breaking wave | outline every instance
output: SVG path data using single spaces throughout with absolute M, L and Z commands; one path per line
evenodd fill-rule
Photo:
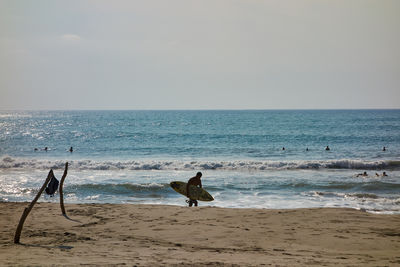
M 400 203 L 400 198 L 397 196 L 390 196 L 392 197 L 384 196 L 386 197 L 371 193 L 353 193 L 333 192 L 329 192 L 314 191 L 304 194 L 307 195 L 313 196 L 315 197 L 336 198 L 346 198 L 359 199 L 372 201 L 376 200 L 390 202 L 395 205 L 399 205 Z
M 340 159 L 338 160 L 330 160 L 290 161 L 259 161 L 243 160 L 221 161 L 180 161 L 176 160 L 144 161 L 130 160 L 124 161 L 104 160 L 100 161 L 90 160 L 74 160 L 69 162 L 71 168 L 82 170 L 225 170 L 244 171 L 248 170 L 253 171 L 273 170 L 322 169 L 344 169 L 367 170 L 400 170 L 400 161 L 394 160 L 370 161 L 360 160 Z M 0 169 L 63 169 L 66 161 L 58 160 L 43 160 L 19 158 L 5 156 L 0 159 Z

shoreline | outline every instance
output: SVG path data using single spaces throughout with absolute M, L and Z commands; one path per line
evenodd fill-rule
M 13 237 L 23 209 L 28 206 L 29 202 L 0 202 L 0 266 L 19 265 L 102 265 L 155 266 L 240 266 L 281 265 L 285 266 L 302 265 L 322 265 L 331 266 L 338 265 L 367 266 L 386 265 L 391 266 L 400 264 L 400 215 L 373 214 L 353 209 L 341 208 L 314 208 L 278 210 L 207 207 L 190 208 L 181 206 L 138 204 L 66 204 L 67 218 L 61 215 L 59 203 L 38 202 L 33 209 L 25 222 L 21 237 L 21 245 L 13 245 Z

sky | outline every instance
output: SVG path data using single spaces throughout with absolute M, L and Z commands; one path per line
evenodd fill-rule
M 137 1 L 45 0 L 30 1 L 0 0 L 0 110 L 99 109 L 322 109 L 400 108 L 400 1 L 370 0 L 203 0 L 155 0 Z

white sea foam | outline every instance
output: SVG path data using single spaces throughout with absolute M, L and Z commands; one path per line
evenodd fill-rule
M 381 170 L 385 169 L 396 170 L 400 170 L 400 161 L 387 160 L 375 161 L 356 160 L 344 159 L 333 160 L 287 161 L 261 161 L 243 160 L 221 161 L 189 161 L 167 160 L 152 161 L 152 160 L 143 161 L 129 160 L 125 161 L 111 160 L 102 160 L 98 161 L 92 160 L 75 160 L 69 161 L 71 168 L 82 170 L 121 170 L 125 169 L 130 170 L 217 170 L 250 171 L 276 170 L 317 169 L 344 169 L 367 170 Z M 22 158 L 16 158 L 5 156 L 0 159 L 0 169 L 64 169 L 65 160 L 42 160 Z
M 248 171 L 249 162 L 240 161 L 227 163 L 215 162 L 223 166 L 214 171 L 204 171 L 204 181 L 203 185 L 214 197 L 215 201 L 201 203 L 201 207 L 206 205 L 237 208 L 289 208 L 322 207 L 347 207 L 382 213 L 400 213 L 398 171 L 389 172 L 389 177 L 381 178 L 372 177 L 368 178 L 357 178 L 352 175 L 355 171 L 349 170 L 297 170 Z M 136 203 L 182 205 L 186 205 L 184 196 L 177 194 L 169 185 L 170 181 L 187 179 L 195 173 L 192 169 L 182 170 L 164 170 L 160 171 L 146 170 L 136 171 L 125 167 L 130 166 L 140 169 L 142 165 L 147 164 L 146 169 L 152 162 L 124 162 L 79 160 L 71 163 L 71 168 L 64 186 L 65 197 L 66 203 Z M 55 172 L 56 177 L 60 179 L 64 162 L 46 161 L 23 162 L 23 159 L 8 158 L 4 161 L 8 164 L 16 163 L 20 166 L 41 166 L 43 169 L 23 169 L 19 167 L 15 169 L 0 169 L 0 201 L 32 201 L 46 177 L 48 170 L 48 166 L 60 166 Z M 157 167 L 172 168 L 182 166 L 186 168 L 211 163 L 194 161 L 181 162 L 169 161 L 163 162 L 159 161 Z M 219 169 L 234 165 L 243 168 L 237 171 Z M 44 195 L 41 201 L 56 201 L 57 199 Z M 259 166 L 264 162 L 250 162 L 252 166 Z M 97 171 L 99 167 L 103 170 L 105 166 L 111 166 L 104 171 Z

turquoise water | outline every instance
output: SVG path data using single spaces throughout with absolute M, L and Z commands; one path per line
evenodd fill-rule
M 216 197 L 214 202 L 200 204 L 227 207 L 283 208 L 334 206 L 360 208 L 377 212 L 400 213 L 400 110 L 257 110 L 253 111 L 38 111 L 0 112 L 0 201 L 26 201 L 31 199 L 51 168 L 61 177 L 63 165 L 67 160 L 71 164 L 65 188 L 69 202 L 130 203 L 157 203 L 185 205 L 184 198 L 169 188 L 168 183 L 174 180 L 186 180 L 199 171 L 203 171 L 203 185 Z M 369 177 L 361 178 L 355 174 L 368 171 Z M 388 177 L 377 177 L 375 173 L 381 174 L 385 171 Z M 46 196 L 45 201 L 55 201 Z M 67 152 L 72 145 L 74 152 Z

